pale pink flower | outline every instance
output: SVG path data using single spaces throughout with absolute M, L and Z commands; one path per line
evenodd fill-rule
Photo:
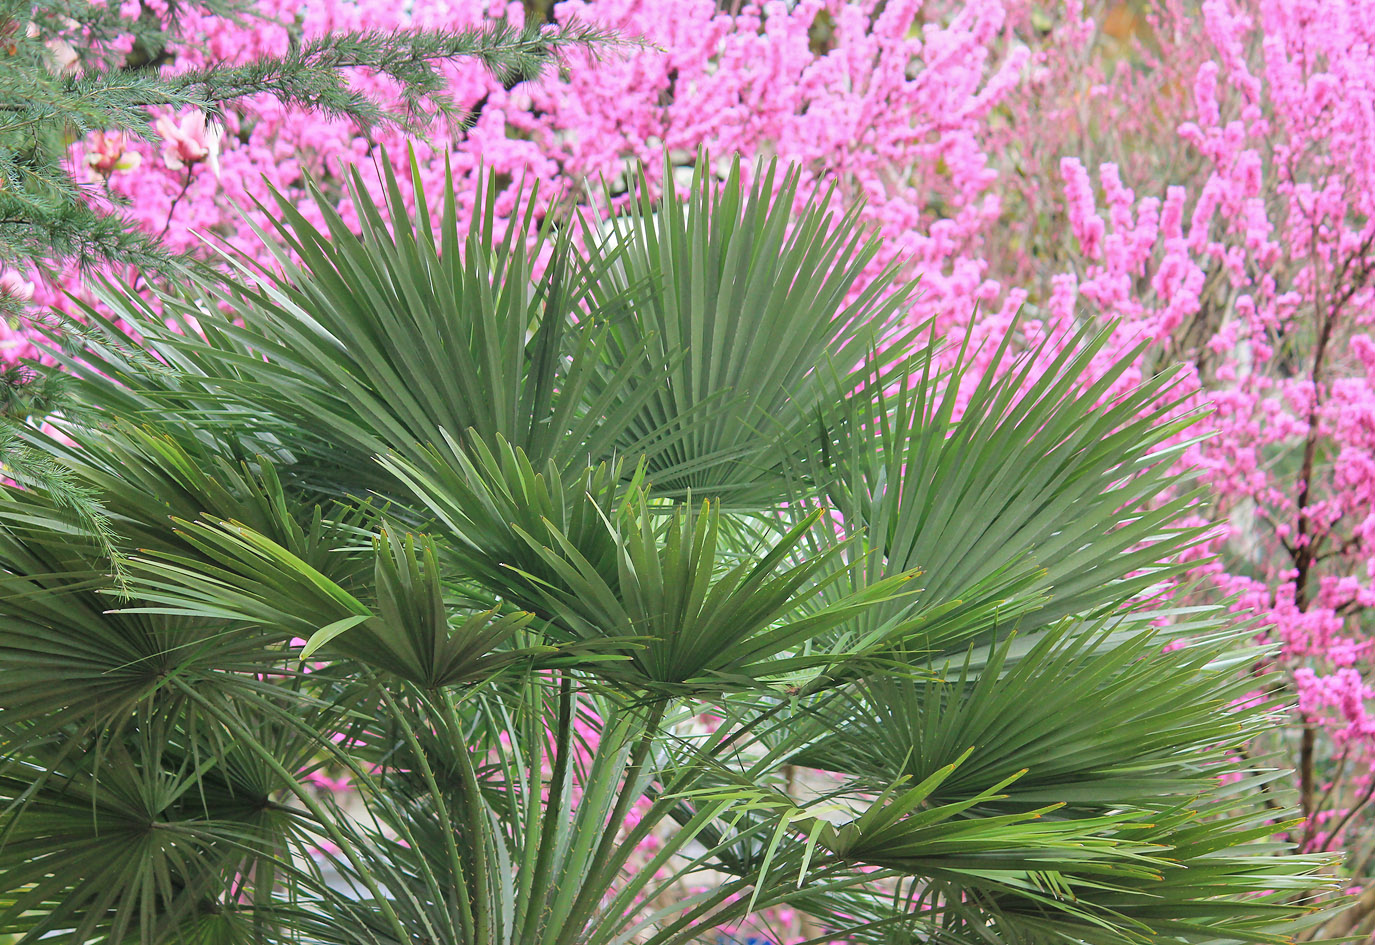
M 97 131 L 93 135 L 85 158 L 85 162 L 93 174 L 107 180 L 114 172 L 129 172 L 135 170 L 141 165 L 142 156 L 139 152 L 129 149 L 127 136 L 123 132 L 111 133 Z
M 351 779 L 346 775 L 336 778 L 332 778 L 320 771 L 315 771 L 305 776 L 305 780 L 319 789 L 333 793 L 346 793 L 352 791 Z
M 25 280 L 21 274 L 13 270 L 5 270 L 0 276 L 0 296 L 16 301 L 25 302 L 32 300 L 35 293 L 35 286 L 33 282 Z
M 177 170 L 205 161 L 217 178 L 220 174 L 219 159 L 219 144 L 221 132 L 218 127 L 208 126 L 204 112 L 189 112 L 176 123 L 169 117 L 158 118 L 154 128 L 163 139 L 162 152 L 164 164 L 170 169 Z
M 53 39 L 45 43 L 50 55 L 49 68 L 54 74 L 59 76 L 75 74 L 79 70 L 80 57 L 75 48 L 65 40 L 59 39 Z

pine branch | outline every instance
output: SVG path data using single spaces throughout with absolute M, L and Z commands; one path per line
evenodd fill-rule
M 94 131 L 116 131 L 154 141 L 149 108 L 199 109 L 214 117 L 222 114 L 226 104 L 252 95 L 268 95 L 281 102 L 369 128 L 383 126 L 416 133 L 437 119 L 460 124 L 466 117 L 444 96 L 447 81 L 439 66 L 460 59 L 475 59 L 508 87 L 537 77 L 575 48 L 599 55 L 603 47 L 626 44 L 606 29 L 576 24 L 517 28 L 498 20 L 478 29 L 361 31 L 312 38 L 281 57 L 262 57 L 234 67 L 212 66 L 168 76 L 155 69 L 128 69 L 125 64 L 98 63 L 73 76 L 53 70 L 51 42 L 108 43 L 123 30 L 141 43 L 165 43 L 173 34 L 168 21 L 119 14 L 85 3 L 69 4 L 60 17 L 39 17 L 35 34 L 17 28 L 23 9 L 12 0 L 0 0 L 0 37 L 10 48 L 0 48 L 0 262 L 11 264 L 130 265 L 155 271 L 174 269 L 185 261 L 135 229 L 120 214 L 90 207 L 67 162 L 68 141 Z M 397 102 L 385 103 L 353 89 L 351 77 L 361 69 L 388 77 L 397 85 Z M 220 5 L 237 14 L 246 9 L 231 2 Z M 42 31 L 50 23 L 58 24 L 53 34 Z
M 24 260 L 46 269 L 56 261 L 75 265 L 84 270 L 115 264 L 133 266 L 141 270 L 169 273 L 177 271 L 189 261 L 187 257 L 169 252 L 159 240 L 136 227 L 121 213 L 96 209 L 79 200 L 58 201 L 47 204 L 19 193 L 0 193 L 0 258 L 10 262 Z
M 32 418 L 50 415 L 70 404 L 65 391 L 64 376 L 53 372 L 39 373 L 26 365 L 11 364 L 0 367 L 0 469 L 20 485 L 45 491 L 56 508 L 68 514 L 73 524 L 85 532 L 108 565 L 117 587 L 122 591 L 126 589 L 124 559 L 118 548 L 119 537 L 112 527 L 98 493 L 77 481 L 70 471 L 25 441 L 22 436 L 23 424 Z
M 210 110 L 239 97 L 266 93 L 283 102 L 356 122 L 364 127 L 390 126 L 413 132 L 421 130 L 427 117 L 458 117 L 452 104 L 439 98 L 447 83 L 437 64 L 459 59 L 473 59 L 483 64 L 499 81 L 509 86 L 537 78 L 569 49 L 582 48 L 596 52 L 600 47 L 624 43 L 608 30 L 573 23 L 556 29 L 533 26 L 519 29 L 500 21 L 477 30 L 422 30 L 360 31 L 315 38 L 286 57 L 264 57 L 241 66 L 205 69 L 181 74 L 166 80 L 169 93 L 178 93 Z M 348 84 L 348 72 L 363 68 L 394 79 L 406 109 L 390 108 L 351 89 Z M 419 112 L 424 104 L 432 110 L 428 116 Z

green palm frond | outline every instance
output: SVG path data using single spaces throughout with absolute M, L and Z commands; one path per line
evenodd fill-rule
M 726 689 L 754 687 L 763 680 L 834 662 L 824 654 L 805 654 L 805 643 L 900 595 L 911 574 L 898 574 L 815 609 L 807 606 L 827 588 L 815 578 L 841 546 L 802 562 L 790 562 L 820 515 L 806 516 L 761 555 L 730 566 L 720 555 L 720 509 L 708 500 L 695 516 L 679 505 L 664 522 L 641 493 L 637 509 L 608 525 L 616 555 L 614 572 L 600 571 L 556 532 L 557 545 L 538 550 L 557 578 L 541 596 L 545 609 L 584 640 L 611 633 L 648 638 L 644 646 L 631 655 L 631 666 L 645 686 L 701 695 Z
M 937 371 L 932 352 L 905 368 L 895 390 L 877 373 L 860 389 L 845 395 L 839 420 L 824 426 L 811 454 L 797 461 L 798 477 L 819 483 L 848 532 L 866 532 L 869 546 L 851 561 L 852 582 L 860 583 L 914 568 L 922 571 L 915 611 L 956 607 L 955 615 L 1002 600 L 1007 616 L 1001 630 L 1045 628 L 1068 616 L 1121 606 L 1184 573 L 1175 555 L 1199 541 L 1207 530 L 1176 525 L 1198 497 L 1170 467 L 1188 444 L 1178 436 L 1200 419 L 1180 409 L 1183 399 L 1171 374 L 1161 373 L 1118 395 L 1107 397 L 1135 354 L 1117 362 L 1092 384 L 1080 384 L 1112 335 L 1085 329 L 1053 353 L 1047 345 L 1013 360 L 1008 335 L 980 377 L 971 376 L 971 361 L 963 351 L 949 371 Z M 920 642 L 926 652 L 959 656 L 972 640 L 969 621 L 950 618 L 932 626 Z
M 0 932 L 31 942 L 415 945 L 695 945 L 783 904 L 809 913 L 833 942 L 945 945 L 1189 945 L 1276 942 L 1309 920 L 1327 860 L 1293 855 L 1271 838 L 1288 816 L 1270 772 L 1235 751 L 1271 721 L 1239 670 L 1256 658 L 1222 609 L 1173 607 L 1166 592 L 1200 531 L 1177 524 L 1193 502 L 1187 480 L 1171 473 L 1192 417 L 1168 373 L 1126 385 L 1124 360 L 1099 373 L 1109 335 L 1087 333 L 1017 356 L 1009 338 L 984 369 L 901 326 L 910 291 L 892 268 L 863 281 L 876 249 L 853 210 L 831 213 L 823 193 L 803 199 L 799 172 L 735 167 L 725 180 L 652 199 L 642 176 L 626 209 L 602 226 L 542 202 L 533 186 L 512 201 L 485 175 L 470 200 L 447 181 L 436 212 L 384 170 L 385 210 L 353 179 L 359 233 L 325 202 L 313 219 L 282 201 L 261 236 L 277 255 L 272 271 L 227 254 L 232 276 L 206 274 L 154 300 L 98 279 L 81 350 L 50 346 L 90 423 L 17 435 L 100 505 L 111 532 L 93 536 L 43 488 L 0 487 Z M 353 792 L 342 802 L 314 786 L 343 778 Z
M 654 363 L 668 366 L 668 375 L 625 426 L 617 446 L 647 455 L 650 478 L 664 495 L 679 495 L 687 491 L 720 496 L 734 506 L 771 505 L 781 490 L 783 459 L 810 438 L 816 410 L 830 401 L 836 376 L 856 387 L 864 373 L 858 369 L 880 340 L 893 340 L 877 363 L 885 377 L 907 358 L 916 333 L 899 327 L 912 285 L 894 290 L 895 265 L 859 289 L 859 278 L 878 250 L 877 238 L 861 225 L 858 206 L 841 213 L 831 210 L 833 192 L 814 192 L 799 215 L 800 171 L 757 166 L 750 185 L 744 184 L 738 157 L 719 188 L 706 175 L 703 155 L 686 199 L 679 200 L 671 173 L 665 174 L 663 198 L 652 199 L 642 173 L 623 214 L 609 221 L 620 253 L 596 289 L 607 307 L 622 295 L 634 300 L 624 316 L 612 322 L 618 361 L 648 350 Z
M 321 194 L 314 195 L 326 229 L 317 229 L 287 198 L 278 196 L 279 216 L 270 237 L 281 272 L 268 272 L 229 256 L 246 281 L 243 287 L 207 283 L 206 293 L 243 314 L 252 334 L 239 333 L 272 362 L 272 389 L 256 388 L 249 397 L 272 396 L 274 412 L 305 433 L 301 449 L 323 434 L 330 439 L 328 463 L 337 463 L 344 448 L 364 467 L 370 458 L 393 450 L 414 459 L 417 449 L 440 441 L 444 432 L 495 447 L 499 438 L 520 449 L 538 465 L 554 459 L 563 468 L 611 455 L 620 435 L 619 421 L 649 395 L 656 372 L 642 350 L 618 350 L 619 363 L 608 367 L 608 318 L 626 304 L 616 297 L 593 300 L 593 287 L 602 283 L 616 254 L 595 243 L 575 252 L 573 231 L 542 210 L 537 187 L 516 195 L 515 209 L 501 220 L 495 176 L 485 174 L 474 198 L 470 221 L 462 227 L 452 178 L 447 176 L 443 208 L 436 221 L 421 202 L 412 220 L 397 181 L 387 174 L 388 209 L 384 214 L 356 173 L 349 190 L 362 222 L 356 236 Z
M 1069 620 L 1044 632 L 1019 660 L 1009 659 L 1020 638 L 1012 636 L 992 649 L 988 663 L 974 668 L 969 662 L 935 665 L 929 675 L 867 679 L 799 719 L 798 725 L 816 727 L 821 737 L 793 760 L 799 764 L 882 780 L 905 776 L 922 780 L 975 746 L 977 755 L 960 766 L 934 793 L 939 800 L 956 801 L 1021 771 L 1029 759 L 1036 760 L 996 807 L 1017 808 L 1058 801 L 1066 804 L 1058 816 L 1099 813 L 1126 804 L 1146 808 L 1205 790 L 1225 754 L 1269 723 L 1263 715 L 1238 716 L 1227 709 L 1258 685 L 1257 679 L 1236 674 L 1226 662 L 1214 665 L 1224 651 L 1239 648 L 1239 633 L 1222 634 L 1203 644 L 1161 654 L 1159 634 L 1139 621 L 1130 635 L 1114 619 L 1085 626 Z
M 643 480 L 643 464 L 630 473 L 623 462 L 605 462 L 585 468 L 578 477 L 565 477 L 552 460 L 539 469 L 523 451 L 499 436 L 492 448 L 475 440 L 467 450 L 447 433 L 438 446 L 429 446 L 416 461 L 394 454 L 379 458 L 382 465 L 403 484 L 435 521 L 435 530 L 445 534 L 447 556 L 467 577 L 537 612 L 543 587 L 559 576 L 541 551 L 553 547 L 573 550 L 601 574 L 614 574 L 616 546 L 606 523 L 619 519 Z
M 200 672 L 224 672 L 227 684 L 264 670 L 277 659 L 259 633 L 248 631 L 231 632 L 177 615 L 113 612 L 123 590 L 100 564 L 101 550 L 87 542 L 49 497 L 35 489 L 0 492 L 0 596 L 5 602 L 4 632 L 0 641 L 0 706 L 6 722 L 6 750 L 72 725 L 76 731 L 119 729 L 136 709 L 164 697 L 169 677 Z
M 113 941 L 193 940 L 210 930 L 203 924 L 222 912 L 226 897 L 249 910 L 254 900 L 270 900 L 279 870 L 290 870 L 290 848 L 307 839 L 299 813 L 273 799 L 281 783 L 248 752 L 228 740 L 190 746 L 177 726 L 178 709 L 165 703 L 162 712 L 145 712 L 119 737 L 94 739 L 73 726 L 55 736 L 27 743 L 24 761 L 7 763 L 0 785 L 6 820 L 0 839 L 7 860 L 0 897 L 0 932 L 78 944 L 104 936 Z M 313 746 L 292 733 L 264 728 L 259 733 L 285 765 L 302 763 Z

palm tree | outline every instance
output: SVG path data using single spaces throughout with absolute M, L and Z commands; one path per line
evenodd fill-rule
M 1201 534 L 1178 524 L 1194 497 L 1168 470 L 1190 423 L 1168 373 L 1112 398 L 1127 362 L 1090 384 L 1082 380 L 1107 339 L 1091 333 L 1015 358 L 1007 341 L 978 376 L 969 353 L 938 360 L 939 339 L 901 324 L 911 291 L 891 268 L 868 280 L 876 247 L 854 212 L 832 213 L 819 193 L 798 214 L 799 174 L 759 170 L 747 186 L 737 165 L 723 185 L 698 177 L 685 201 L 638 186 L 612 227 L 599 227 L 526 193 L 501 213 L 494 181 L 478 186 L 465 229 L 451 180 L 436 218 L 418 198 L 413 218 L 389 172 L 385 209 L 354 179 L 360 236 L 321 198 L 316 226 L 283 199 L 270 233 L 276 272 L 230 256 L 234 278 L 209 275 L 151 302 L 106 282 L 80 358 L 51 346 L 98 422 L 27 439 L 104 504 L 124 559 L 121 574 L 45 489 L 6 489 L 0 502 L 0 933 L 57 942 L 591 945 L 712 943 L 761 911 L 785 904 L 810 916 L 822 942 L 1117 943 L 1278 942 L 1304 923 L 1321 860 L 1287 854 L 1269 841 L 1285 813 L 1258 802 L 1275 777 L 1235 750 L 1270 721 L 1238 668 L 1252 660 L 1220 611 L 1171 609 L 1160 589 L 1184 572 L 1176 557 Z M 353 780 L 347 804 L 311 786 L 324 771 Z

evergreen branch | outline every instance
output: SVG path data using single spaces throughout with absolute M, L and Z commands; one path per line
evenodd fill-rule
M 27 365 L 10 364 L 0 368 L 0 469 L 20 485 L 45 490 L 56 509 L 69 515 L 73 523 L 82 529 L 108 564 L 111 575 L 121 592 L 127 589 L 123 556 L 118 549 L 119 537 L 111 526 L 108 515 L 98 493 L 75 479 L 69 470 L 44 452 L 25 442 L 22 436 L 23 424 L 32 417 L 50 415 L 71 404 L 65 393 L 65 376 L 54 372 L 39 373 Z
M 422 30 L 360 31 L 313 38 L 287 57 L 263 57 L 241 66 L 208 68 L 181 74 L 167 79 L 168 90 L 199 97 L 208 109 L 238 97 L 266 93 L 285 103 L 316 110 L 333 117 L 353 120 L 363 126 L 388 125 L 411 131 L 418 130 L 416 110 L 426 100 L 441 114 L 453 115 L 452 103 L 432 99 L 444 90 L 446 81 L 436 64 L 460 58 L 475 58 L 507 87 L 539 77 L 544 68 L 574 47 L 597 53 L 601 46 L 628 42 L 601 28 L 572 23 L 555 30 L 533 26 L 517 28 L 500 21 L 478 30 Z M 407 111 L 395 111 L 349 88 L 347 70 L 367 69 L 397 81 Z
M 138 229 L 121 213 L 96 209 L 81 201 L 56 201 L 46 204 L 7 192 L 0 194 L 0 262 L 14 266 L 30 263 L 42 265 L 57 261 L 71 262 L 86 270 L 102 265 L 130 265 L 142 270 L 162 271 L 177 270 L 187 262 L 187 257 L 169 252 L 156 238 Z
M 268 95 L 286 104 L 357 123 L 363 129 L 382 125 L 416 133 L 437 117 L 452 122 L 465 118 L 442 95 L 447 81 L 439 65 L 461 58 L 475 58 L 508 88 L 534 77 L 576 47 L 598 56 L 604 46 L 627 44 L 608 30 L 574 23 L 555 28 L 532 26 L 517 28 L 501 20 L 477 29 L 362 31 L 311 38 L 283 57 L 262 57 L 236 67 L 213 66 L 168 76 L 156 70 L 104 65 L 73 75 L 55 75 L 49 64 L 48 34 L 11 30 L 12 55 L 0 64 L 0 262 L 11 265 L 73 262 L 84 269 L 103 263 L 156 271 L 177 268 L 186 258 L 166 251 L 158 238 L 141 233 L 122 215 L 89 206 L 67 164 L 68 141 L 92 131 L 119 131 L 148 141 L 158 138 L 149 122 L 149 107 L 195 108 L 217 117 L 226 103 L 252 95 Z M 166 24 L 97 13 L 82 6 L 72 12 L 93 17 L 57 35 L 103 36 L 110 30 L 133 29 L 137 41 L 160 42 Z M 396 82 L 398 103 L 384 103 L 349 86 L 354 70 L 367 70 Z M 15 0 L 0 0 L 0 26 L 22 22 Z

